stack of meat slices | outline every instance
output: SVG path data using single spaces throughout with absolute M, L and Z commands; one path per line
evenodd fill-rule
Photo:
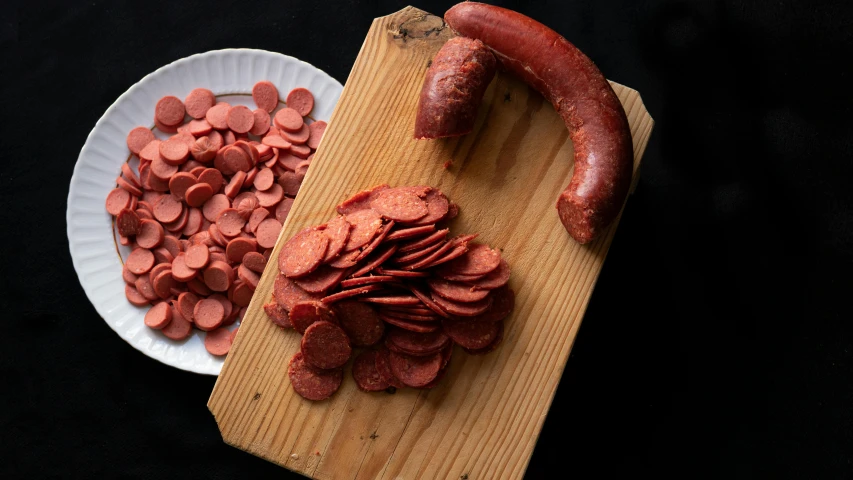
M 367 348 L 354 359 L 352 370 L 357 386 L 364 391 L 380 391 L 394 387 L 433 388 L 446 372 L 455 343 L 471 355 L 485 354 L 495 349 L 503 338 L 503 319 L 514 309 L 514 292 L 507 286 L 511 269 L 498 250 L 473 241 L 477 235 L 453 235 L 439 224 L 458 215 L 458 209 L 441 191 L 427 186 L 395 187 L 381 185 L 359 193 L 336 207 L 339 215 L 324 224 L 303 229 L 283 244 L 278 260 L 280 272 L 274 287 L 274 300 L 263 307 L 275 325 L 302 333 L 301 350 L 291 359 L 288 371 L 295 392 L 312 401 L 330 397 L 342 383 L 342 369 L 353 355 L 353 348 Z

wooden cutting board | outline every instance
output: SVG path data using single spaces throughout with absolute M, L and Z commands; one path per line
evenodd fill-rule
M 616 228 L 612 226 L 599 240 L 583 247 L 567 235 L 558 218 L 554 203 L 572 175 L 573 151 L 565 125 L 548 102 L 517 79 L 500 73 L 487 90 L 474 133 L 455 140 L 415 141 L 412 136 L 417 101 L 427 65 L 444 42 L 453 35 L 440 18 L 411 7 L 374 20 L 272 257 L 276 259 L 284 240 L 305 226 L 319 224 L 333 217 L 335 205 L 356 192 L 376 184 L 407 185 L 424 184 L 438 187 L 460 206 L 460 215 L 452 222 L 451 233 L 480 232 L 479 241 L 501 248 L 512 269 L 510 284 L 517 294 L 515 311 L 507 320 L 503 346 L 485 356 L 469 356 L 456 347 L 447 377 L 433 390 L 406 389 L 392 393 L 363 393 L 356 388 L 348 364 L 341 389 L 327 402 L 308 402 L 293 392 L 286 373 L 287 360 L 299 349 L 300 334 L 273 326 L 260 307 L 270 299 L 277 263 L 269 263 L 208 402 L 226 443 L 310 477 L 323 479 L 520 478 L 525 471 Z M 631 123 L 635 154 L 635 176 L 653 124 L 636 90 L 613 84 Z

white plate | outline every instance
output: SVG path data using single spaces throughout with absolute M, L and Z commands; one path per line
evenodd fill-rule
M 259 80 L 268 80 L 275 84 L 283 98 L 294 87 L 305 87 L 315 95 L 315 106 L 311 114 L 314 119 L 328 121 L 343 89 L 340 83 L 314 66 L 289 56 L 260 50 L 242 49 L 226 49 L 199 54 L 178 60 L 149 74 L 123 94 L 105 112 L 89 135 L 78 158 L 70 184 L 66 216 L 70 253 L 81 284 L 89 299 L 103 319 L 121 338 L 148 356 L 169 365 L 196 373 L 218 375 L 225 358 L 210 355 L 204 348 L 202 335 L 197 329 L 189 339 L 179 342 L 169 340 L 159 332 L 143 326 L 143 317 L 147 309 L 132 306 L 125 297 L 121 255 L 125 258 L 129 251 L 125 248 L 117 249 L 111 217 L 105 210 L 105 200 L 130 153 L 126 145 L 126 136 L 131 129 L 140 125 L 153 127 L 155 103 L 164 96 L 173 95 L 182 99 L 194 88 L 203 87 L 212 90 L 218 99 L 255 108 L 250 95 L 252 86 Z

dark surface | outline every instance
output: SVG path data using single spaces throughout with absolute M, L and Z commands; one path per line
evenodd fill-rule
M 609 78 L 638 89 L 656 122 L 636 194 L 631 198 L 532 458 L 527 478 L 545 478 L 547 472 L 572 472 L 572 479 L 650 474 L 656 478 L 851 478 L 853 474 L 853 320 L 848 302 L 853 286 L 853 136 L 850 85 L 853 80 L 853 16 L 848 2 L 618 1 L 579 0 L 570 2 L 503 2 L 559 30 L 589 55 Z M 278 51 L 306 60 L 344 83 L 372 18 L 399 10 L 405 2 L 269 2 L 246 8 L 243 2 L 85 2 L 4 4 L 0 56 L 3 143 L 0 164 L 0 205 L 4 206 L 0 266 L 0 309 L 3 313 L 0 408 L 1 478 L 235 478 L 296 477 L 291 473 L 224 444 L 205 405 L 215 379 L 179 371 L 150 359 L 120 340 L 97 315 L 77 281 L 67 248 L 64 217 L 68 183 L 79 151 L 96 121 L 117 97 L 146 74 L 170 62 L 195 53 L 229 47 L 253 47 Z M 422 2 L 417 6 L 441 14 L 452 2 Z

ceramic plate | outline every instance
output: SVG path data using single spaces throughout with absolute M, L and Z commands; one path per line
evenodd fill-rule
M 204 87 L 213 91 L 219 101 L 256 108 L 250 95 L 252 87 L 257 81 L 268 80 L 275 84 L 282 98 L 292 89 L 300 86 L 308 89 L 315 95 L 315 106 L 310 116 L 316 120 L 329 120 L 343 88 L 339 82 L 310 64 L 282 54 L 251 49 L 229 49 L 198 54 L 175 61 L 146 76 L 118 98 L 101 117 L 89 135 L 79 155 L 70 184 L 66 216 L 69 247 L 75 269 L 86 294 L 104 321 L 125 341 L 153 359 L 184 370 L 203 374 L 218 375 L 225 358 L 208 354 L 203 344 L 203 332 L 196 330 L 188 340 L 175 342 L 142 324 L 146 309 L 133 306 L 125 299 L 122 265 L 130 249 L 118 245 L 112 217 L 105 210 L 105 197 L 116 185 L 122 163 L 129 160 L 134 167 L 136 159 L 131 157 L 126 144 L 126 136 L 132 128 L 141 125 L 153 128 L 154 107 L 162 96 L 173 95 L 182 99 L 194 88 Z M 162 139 L 168 137 L 155 129 L 155 134 Z

